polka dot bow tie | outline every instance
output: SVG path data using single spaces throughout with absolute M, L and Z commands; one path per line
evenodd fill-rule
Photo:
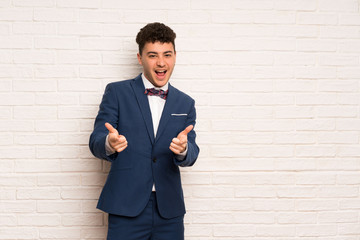
M 158 96 L 165 100 L 166 100 L 168 92 L 168 90 L 166 91 L 159 89 L 161 90 L 158 90 L 154 88 L 149 88 L 145 90 L 144 94 L 152 96 Z

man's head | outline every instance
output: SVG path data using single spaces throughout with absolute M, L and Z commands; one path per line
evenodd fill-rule
M 137 35 L 136 41 L 139 45 L 139 52 L 137 55 L 139 63 L 143 66 L 143 71 L 145 76 L 154 86 L 159 87 L 163 87 L 168 81 L 171 75 L 175 65 L 176 59 L 175 43 L 174 42 L 176 35 L 172 29 L 161 23 L 151 23 L 143 27 Z
M 140 30 L 136 37 L 136 41 L 139 47 L 139 54 L 142 55 L 143 47 L 144 49 L 145 44 L 150 42 L 153 43 L 157 42 L 164 43 L 172 43 L 175 53 L 175 41 L 176 35 L 174 31 L 169 27 L 164 24 L 157 22 L 153 23 L 150 23 L 141 29 Z

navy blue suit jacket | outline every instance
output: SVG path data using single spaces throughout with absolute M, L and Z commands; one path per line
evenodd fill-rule
M 155 139 L 150 109 L 141 74 L 134 79 L 111 83 L 107 85 L 94 126 L 94 130 L 90 137 L 89 146 L 94 156 L 111 162 L 111 168 L 99 199 L 97 207 L 105 212 L 125 216 L 136 216 L 140 214 L 148 202 L 152 189 L 153 183 L 155 183 L 159 212 L 165 218 L 172 218 L 185 214 L 185 209 L 179 167 L 192 166 L 198 157 L 199 149 L 195 141 L 196 135 L 193 129 L 188 135 L 188 148 L 186 158 L 182 161 L 178 161 L 173 153 L 169 148 L 171 141 L 175 137 L 189 125 L 195 125 L 196 113 L 193 99 L 169 84 L 169 90 Z M 105 141 L 108 131 L 105 126 L 105 122 L 109 122 L 120 134 L 125 136 L 128 142 L 128 146 L 124 151 L 107 156 L 105 149 Z

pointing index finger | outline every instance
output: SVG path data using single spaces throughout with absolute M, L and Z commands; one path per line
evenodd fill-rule
M 117 131 L 111 124 L 106 122 L 105 125 L 105 126 L 109 131 L 111 133 L 117 133 Z

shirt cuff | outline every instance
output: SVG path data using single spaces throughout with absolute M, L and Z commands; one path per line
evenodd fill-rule
M 187 154 L 188 146 L 188 145 L 187 143 L 185 151 L 181 153 L 175 155 L 175 158 L 179 161 L 183 161 L 185 158 Z
M 115 153 L 116 152 L 110 145 L 108 139 L 109 135 L 108 134 L 105 140 L 105 145 L 106 155 L 109 156 Z

